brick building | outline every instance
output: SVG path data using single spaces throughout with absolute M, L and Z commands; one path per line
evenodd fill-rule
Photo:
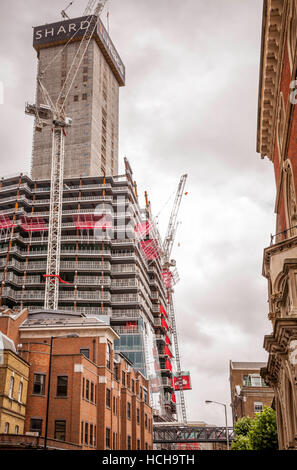
M 297 5 L 295 0 L 263 0 L 263 17 L 258 116 L 257 150 L 262 158 L 268 157 L 274 166 L 276 186 L 276 200 L 275 204 L 276 220 L 276 234 L 271 237 L 271 245 L 264 250 L 263 273 L 268 282 L 269 316 L 273 330 L 272 334 L 265 336 L 264 346 L 269 355 L 267 367 L 263 368 L 261 374 L 274 390 L 277 416 L 279 443 L 280 449 L 297 449 L 297 362 L 296 357 L 297 343 L 297 210 L 296 188 L 297 184 L 297 149 L 296 145 L 297 131 L 296 87 L 297 57 L 296 39 L 297 35 Z
M 24 433 L 45 437 L 49 371 L 50 371 L 50 385 L 48 425 L 48 437 L 52 447 L 61 446 L 61 441 L 65 443 L 65 448 L 71 448 L 75 445 L 84 450 L 103 450 L 107 449 L 120 450 L 138 450 L 152 449 L 152 409 L 150 405 L 149 382 L 141 373 L 134 370 L 130 361 L 122 353 L 115 353 L 113 345 L 118 336 L 112 328 L 95 317 L 87 317 L 79 313 L 63 311 L 49 312 L 36 310 L 30 314 L 18 328 L 18 352 L 24 360 L 30 363 L 28 395 Z M 53 337 L 52 348 L 52 356 L 50 356 L 50 338 Z M 18 438 L 15 442 L 22 442 L 22 438 Z
M 233 424 L 240 418 L 248 416 L 254 418 L 256 414 L 263 411 L 265 406 L 271 406 L 274 398 L 274 390 L 268 386 L 260 375 L 260 369 L 267 365 L 263 362 L 236 362 L 230 361 L 229 369 L 230 373 L 229 377 L 231 394 L 231 403 L 233 419 Z
M 1 332 L 1 316 L 0 319 L 0 434 L 4 433 L 23 434 L 24 430 L 26 409 L 27 396 L 29 373 L 29 364 L 17 354 L 14 342 Z

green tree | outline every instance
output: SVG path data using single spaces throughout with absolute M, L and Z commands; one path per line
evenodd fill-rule
M 231 446 L 231 450 L 277 450 L 278 448 L 277 430 L 276 419 L 276 412 L 271 408 L 265 407 L 263 412 L 257 413 L 254 419 L 247 417 L 242 418 L 237 421 L 234 426 L 235 438 Z
M 246 417 L 241 418 L 235 423 L 234 427 L 235 435 L 238 435 L 247 436 L 248 433 L 251 427 L 253 421 L 251 417 L 248 416 Z
M 231 448 L 231 450 L 251 450 L 251 446 L 250 441 L 248 436 L 240 435 L 238 435 L 232 443 Z
M 275 411 L 271 408 L 265 407 L 263 412 L 257 414 L 252 423 L 251 429 L 248 434 L 249 439 L 253 450 L 274 450 L 278 449 L 278 441 L 277 432 L 276 415 Z

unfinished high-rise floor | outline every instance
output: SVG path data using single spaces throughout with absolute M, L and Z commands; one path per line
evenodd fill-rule
M 65 178 L 74 177 L 109 175 L 118 175 L 119 110 L 119 87 L 125 85 L 125 68 L 108 34 L 100 19 L 79 68 L 69 94 L 63 87 L 81 43 L 85 31 L 92 23 L 93 17 L 85 17 L 34 28 L 34 47 L 38 55 L 38 75 L 37 80 L 36 103 L 40 105 L 46 104 L 40 84 L 40 80 L 45 88 L 54 104 L 66 96 L 65 114 L 71 118 L 73 122 L 72 126 L 67 130 L 67 137 L 65 141 L 65 161 L 64 174 Z M 38 180 L 50 178 L 51 170 L 52 136 L 51 128 L 47 126 L 40 131 L 34 131 L 32 165 L 32 178 Z

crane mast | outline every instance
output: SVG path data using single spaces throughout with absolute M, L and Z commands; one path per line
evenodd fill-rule
M 93 0 L 88 3 L 85 13 L 94 16 L 94 20 L 85 32 L 69 70 L 68 74 L 57 99 L 56 103 L 53 102 L 43 82 L 44 71 L 41 72 L 38 78 L 38 83 L 45 105 L 34 105 L 26 104 L 25 113 L 35 117 L 35 129 L 41 131 L 43 127 L 48 125 L 52 127 L 52 157 L 49 220 L 48 251 L 45 292 L 45 297 L 44 308 L 58 310 L 59 292 L 59 284 L 58 279 L 60 272 L 61 233 L 62 223 L 63 186 L 64 166 L 66 128 L 72 125 L 72 119 L 65 116 L 65 104 L 68 96 L 72 88 L 84 56 L 87 50 L 98 23 L 100 15 L 107 1 L 108 0 Z
M 170 262 L 170 258 L 175 238 L 177 227 L 178 225 L 177 218 L 179 211 L 181 202 L 184 192 L 186 182 L 188 174 L 186 174 L 181 177 L 175 199 L 168 226 L 166 235 L 164 240 L 163 247 L 163 251 L 165 260 L 165 264 L 167 263 L 169 268 Z
M 163 245 L 163 269 L 168 270 L 170 267 L 175 266 L 175 262 L 170 259 L 173 246 L 175 240 L 178 223 L 177 218 L 185 188 L 186 182 L 188 175 L 186 174 L 181 177 L 176 194 L 175 199 Z M 176 369 L 179 387 L 179 393 L 182 419 L 185 424 L 187 420 L 185 401 L 182 382 L 180 353 L 179 348 L 174 305 L 173 296 L 173 290 L 171 287 L 167 287 L 167 295 L 169 306 L 170 319 L 171 319 L 174 343 Z

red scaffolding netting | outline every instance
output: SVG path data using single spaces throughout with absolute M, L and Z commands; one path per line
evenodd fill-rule
M 21 226 L 25 232 L 32 232 L 47 231 L 48 229 L 44 220 L 42 217 L 38 217 L 32 216 L 33 217 L 25 216 L 21 216 L 20 220 L 21 222 Z
M 105 214 L 100 215 L 90 214 L 80 214 L 78 215 L 73 217 L 76 228 L 80 230 L 108 229 L 112 228 L 113 224 L 112 223 L 112 219 L 111 215 Z
M 164 347 L 164 351 L 165 355 L 166 355 L 171 358 L 172 356 L 170 351 L 168 347 L 168 346 L 165 345 Z
M 168 270 L 164 270 L 163 272 L 162 270 L 162 276 L 165 288 L 172 288 L 173 282 L 173 277 L 172 273 Z
M 170 345 L 171 343 L 171 342 L 168 336 L 166 336 L 165 340 L 166 344 Z
M 152 260 L 156 259 L 160 257 L 160 250 L 158 245 L 158 241 L 154 239 L 150 240 L 140 241 L 140 244 L 143 252 L 147 260 Z
M 160 313 L 163 314 L 167 319 L 167 316 L 168 318 L 167 313 L 164 307 L 162 306 L 164 305 L 160 305 Z
M 130 322 L 126 322 L 125 327 L 125 328 L 129 329 L 133 331 L 133 330 L 137 330 L 138 328 L 138 324 L 137 322 L 133 322 L 129 321 Z
M 0 229 L 2 230 L 9 229 L 16 226 L 16 224 L 11 220 L 9 216 L 5 215 L 0 215 Z
M 165 319 L 166 318 L 162 318 L 161 320 L 161 324 L 166 330 L 167 332 L 169 329 L 169 328 Z
M 59 282 L 65 284 L 70 285 L 72 284 L 68 282 L 63 280 L 59 275 L 45 275 L 47 274 L 43 275 L 43 276 L 45 279 L 50 278 L 55 278 L 59 280 Z
M 136 225 L 134 229 L 139 239 L 142 239 L 148 236 L 150 232 L 151 228 L 151 223 L 150 221 L 146 221 Z
M 166 359 L 166 369 L 170 370 L 171 371 L 172 371 L 172 367 L 171 363 L 169 359 Z

